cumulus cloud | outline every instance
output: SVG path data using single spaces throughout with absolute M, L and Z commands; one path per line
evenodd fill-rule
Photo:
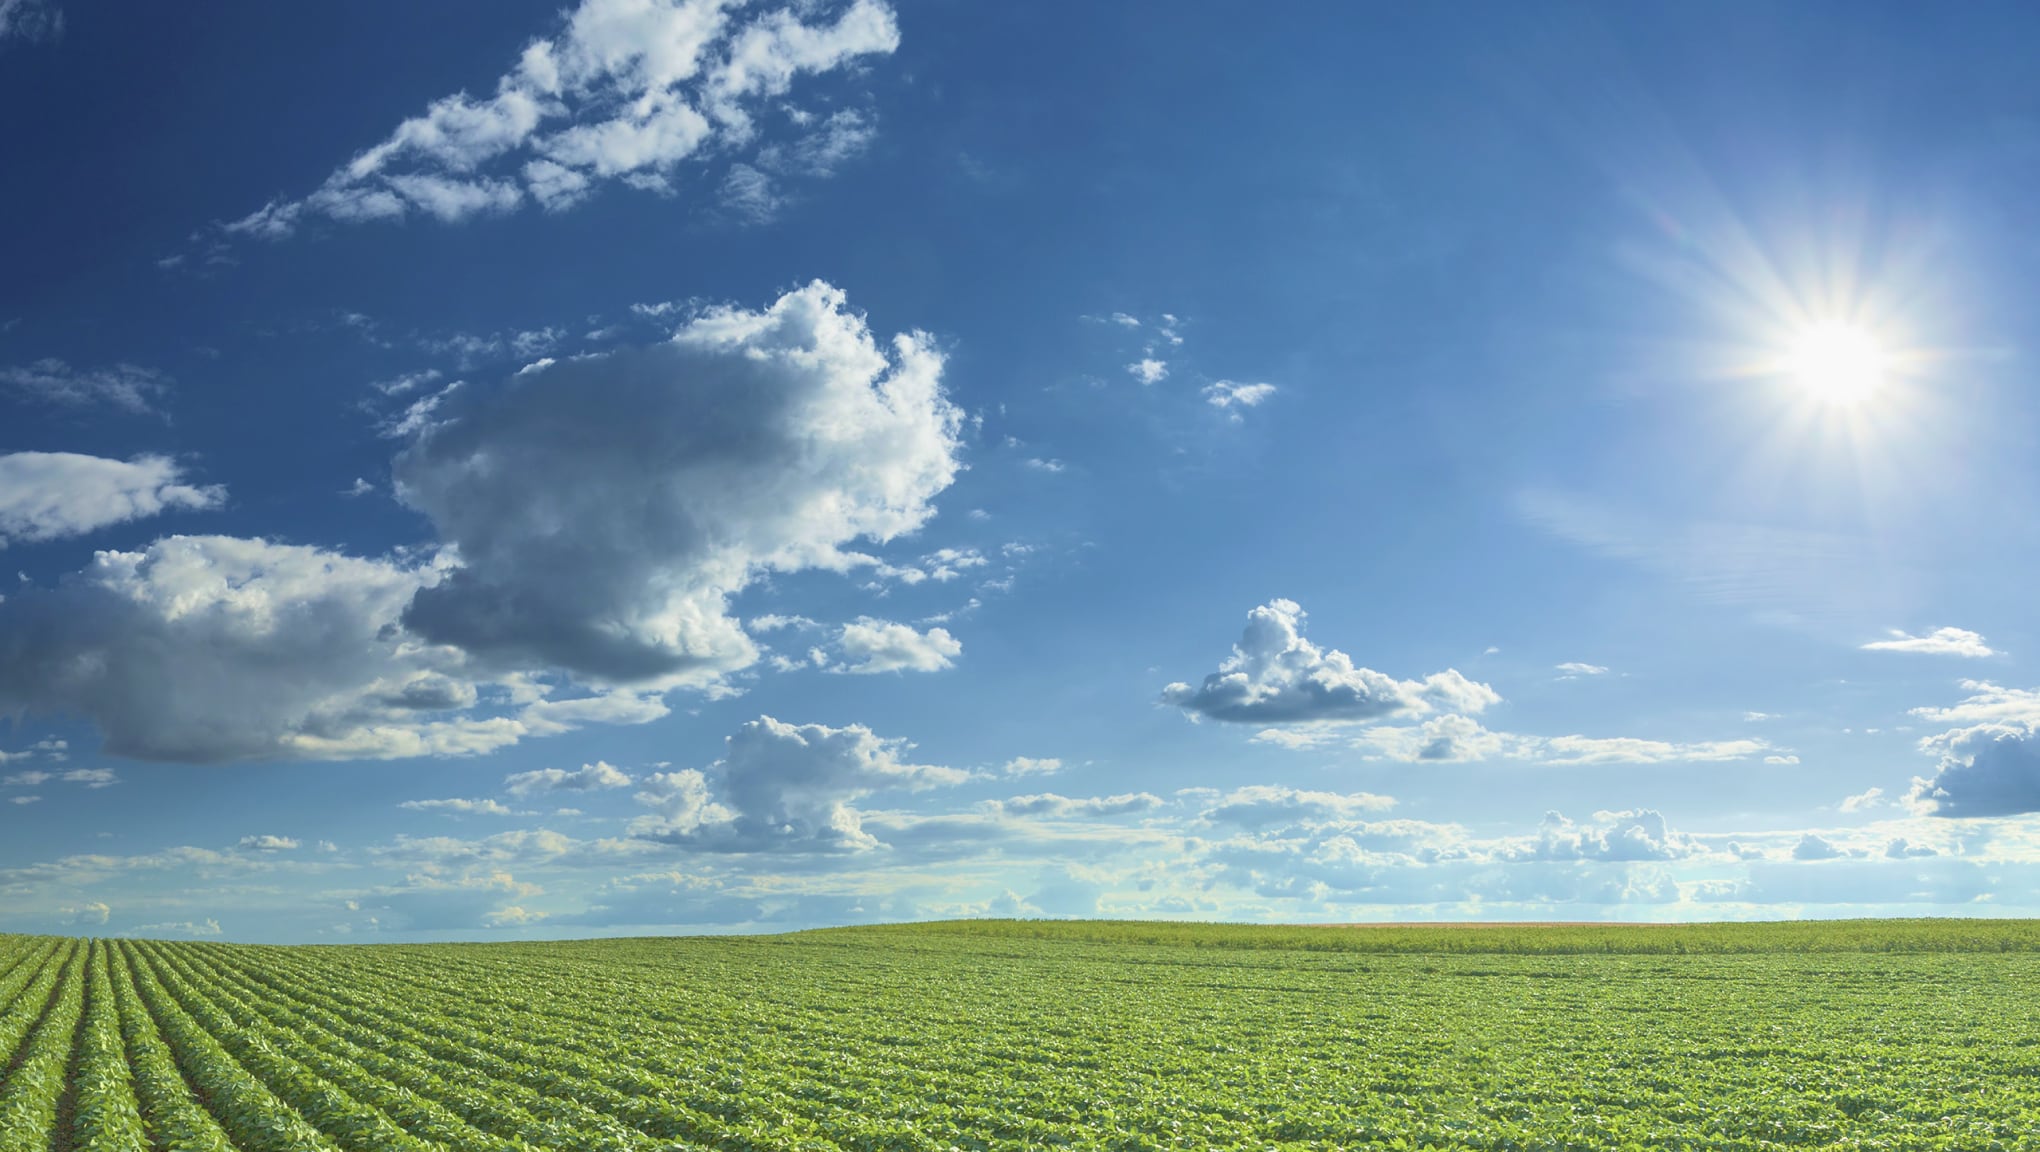
M 1936 772 L 1931 778 L 1916 778 L 1902 803 L 1913 811 L 1951 817 L 2007 816 L 2040 811 L 2040 691 L 2010 688 L 1983 681 L 1964 681 L 1962 685 L 1971 695 L 1951 706 L 1914 708 L 1911 714 L 1925 721 L 1958 726 L 1920 740 L 1921 750 L 1940 756 Z
M 1892 630 L 1890 639 L 1866 643 L 1861 646 L 1864 650 L 1889 651 L 1980 658 L 2003 654 L 1990 648 L 1979 633 L 1953 627 L 1943 627 L 1923 635 L 1910 635 L 1900 630 Z
M 245 759 L 344 759 L 473 754 L 593 722 L 638 723 L 666 714 L 659 700 L 618 693 L 563 700 L 546 698 L 552 688 L 523 679 L 498 686 L 505 714 L 475 715 L 479 688 L 457 650 L 422 642 L 397 623 L 414 594 L 442 578 L 444 569 L 427 563 L 355 558 L 312 547 L 238 538 L 181 536 L 161 539 L 140 552 L 101 551 L 87 568 L 51 588 L 30 588 L 0 601 L 0 714 L 78 714 L 99 725 L 109 754 L 148 760 L 215 762 Z
M 1647 808 L 1627 811 L 1597 813 L 1593 821 L 1578 823 L 1554 811 L 1546 814 L 1534 839 L 1505 853 L 1520 858 L 1546 860 L 1645 861 L 1670 860 L 1703 854 L 1705 850 L 1691 838 L 1669 827 L 1662 813 Z
M 1803 861 L 1810 861 L 1832 859 L 1848 855 L 1844 850 L 1825 838 L 1813 832 L 1805 832 L 1792 849 L 1791 855 L 1794 860 Z
M 1916 778 L 1906 800 L 1913 809 L 1948 817 L 1991 817 L 2040 812 L 2040 734 L 2027 727 L 1989 723 L 1940 737 L 1937 743 L 1944 754 L 1933 778 Z
M 1501 700 L 1495 690 L 1448 669 L 1419 681 L 1403 681 L 1354 664 L 1349 656 L 1335 649 L 1321 649 L 1302 635 L 1305 612 L 1295 602 L 1279 598 L 1251 611 L 1242 637 L 1227 660 L 1197 686 L 1179 682 L 1165 686 L 1161 699 L 1193 716 L 1229 722 L 1275 724 L 1348 723 L 1434 711 L 1473 713 Z
M 1851 813 L 1862 811 L 1878 806 L 1885 791 L 1880 787 L 1872 787 L 1863 792 L 1845 797 L 1839 804 L 1840 811 Z
M 0 369 L 0 383 L 19 396 L 40 402 L 71 407 L 85 407 L 103 404 L 138 414 L 155 413 L 154 399 L 166 391 L 171 381 L 160 372 L 125 362 L 98 369 L 77 369 L 62 359 L 46 358 L 25 366 Z
M 510 794 L 521 797 L 538 794 L 616 789 L 630 786 L 632 780 L 630 776 L 604 761 L 597 761 L 572 771 L 554 768 L 515 773 L 505 778 L 505 787 Z
M 871 674 L 911 670 L 929 672 L 947 669 L 961 652 L 961 645 L 946 629 L 935 627 L 921 633 L 909 625 L 863 617 L 841 629 L 838 644 L 847 662 L 840 670 L 851 674 Z
M 960 413 L 941 393 L 941 358 L 924 335 L 900 335 L 883 351 L 837 289 L 819 281 L 788 293 L 763 312 L 716 307 L 691 320 L 665 345 L 563 361 L 490 390 L 466 390 L 441 405 L 440 418 L 398 456 L 393 471 L 399 499 L 429 516 L 462 565 L 417 594 L 402 618 L 420 636 L 494 659 L 557 666 L 597 680 L 669 685 L 707 682 L 757 660 L 756 646 L 728 611 L 728 598 L 765 573 L 846 568 L 862 560 L 842 547 L 857 538 L 884 542 L 919 528 L 933 512 L 929 501 L 956 475 Z
M 820 852 L 874 849 L 881 843 L 862 826 L 862 814 L 850 803 L 879 790 L 918 790 L 964 782 L 969 774 L 956 769 L 911 763 L 904 759 L 912 746 L 901 740 L 881 738 L 864 726 L 791 725 L 763 715 L 727 738 L 725 757 L 706 770 L 685 769 L 648 776 L 636 799 L 654 812 L 633 822 L 631 831 L 640 837 L 717 852 Z
M 754 14 L 724 0 L 582 0 L 556 35 L 531 41 L 488 95 L 459 93 L 439 99 L 333 173 L 320 188 L 304 198 L 277 200 L 226 227 L 226 231 L 280 239 L 314 218 L 346 223 L 421 215 L 450 222 L 537 206 L 549 212 L 570 209 L 609 181 L 669 194 L 679 167 L 749 151 L 751 172 L 825 174 L 869 139 L 868 117 L 839 113 L 793 142 L 760 145 L 759 113 L 788 94 L 797 78 L 843 69 L 866 57 L 890 54 L 900 41 L 894 12 L 883 0 L 824 1 Z M 795 111 L 795 127 L 813 115 Z
M 1581 662 L 1565 662 L 1555 666 L 1555 670 L 1560 673 L 1560 679 L 1573 679 L 1584 677 L 1606 675 L 1609 671 L 1608 667 Z
M 126 461 L 71 453 L 21 452 L 0 455 L 0 549 L 12 542 L 50 540 L 83 534 L 105 526 L 140 519 L 174 509 L 204 510 L 219 507 L 225 499 L 224 487 L 188 485 L 178 465 L 168 457 L 145 455 Z
M 300 847 L 300 842 L 293 838 L 271 834 L 243 836 L 237 843 L 238 848 L 249 851 L 270 852 L 293 850 Z

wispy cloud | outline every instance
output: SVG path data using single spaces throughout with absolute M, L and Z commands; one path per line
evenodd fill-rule
M 342 223 L 424 216 L 448 223 L 535 206 L 554 212 L 572 208 L 610 181 L 671 195 L 678 167 L 748 151 L 750 159 L 734 167 L 737 202 L 753 213 L 769 213 L 779 201 L 767 173 L 825 175 L 870 139 L 869 118 L 851 110 L 820 121 L 800 108 L 783 112 L 791 138 L 761 145 L 760 115 L 774 110 L 799 77 L 839 70 L 864 57 L 890 54 L 900 42 L 895 13 L 883 0 L 809 4 L 751 15 L 720 0 L 581 0 L 555 36 L 532 40 L 486 98 L 457 93 L 440 99 L 332 173 L 318 189 L 302 198 L 277 200 L 223 227 L 225 232 L 275 238 L 287 237 L 313 218 Z
M 1862 650 L 1886 651 L 1979 658 L 2002 655 L 1988 646 L 1982 636 L 1975 632 L 1953 627 L 1943 627 L 1922 635 L 1912 635 L 1897 629 L 1891 630 L 1891 638 L 1862 644 Z

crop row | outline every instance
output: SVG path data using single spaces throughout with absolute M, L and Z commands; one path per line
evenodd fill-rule
M 0 1152 L 279 1152 L 775 1149 L 1003 1150 L 1381 1147 L 1774 1149 L 1791 1147 L 2012 1149 L 2040 1127 L 2040 1025 L 2026 1008 L 2040 984 L 2040 958 L 2015 953 L 1650 956 L 1405 956 L 1157 945 L 901 930 L 742 940 L 676 940 L 504 946 L 299 948 L 0 938 Z

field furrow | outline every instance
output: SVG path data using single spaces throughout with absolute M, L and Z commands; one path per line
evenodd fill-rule
M 146 1008 L 141 1004 L 132 977 L 117 946 L 108 944 L 109 974 L 127 1058 L 150 1145 L 159 1152 L 233 1152 L 234 1144 L 207 1107 L 205 1099 L 177 1065 L 174 1054 L 164 1042 Z
M 441 1106 L 483 1132 L 521 1146 L 639 1152 L 664 1145 L 570 1099 L 542 1095 L 523 1085 L 486 1075 L 472 1063 L 441 1058 L 413 1041 L 386 1015 L 363 1013 L 351 1018 L 317 1005 L 308 991 L 291 989 L 285 981 L 258 977 L 193 952 L 200 970 L 245 997 L 241 1002 L 279 1027 L 296 1031 L 308 1043 Z
M 472 1028 L 426 1013 L 411 1013 L 412 1024 L 396 1023 L 396 1002 L 379 998 L 366 988 L 348 984 L 345 991 L 322 993 L 277 982 L 270 985 L 301 1003 L 319 1007 L 359 1027 L 381 1028 L 388 1036 L 414 1046 L 456 1076 L 487 1079 L 491 1091 L 504 1092 L 534 1114 L 553 1120 L 586 1125 L 630 1146 L 673 1139 L 712 1140 L 725 1130 L 715 1119 L 692 1113 L 657 1096 L 634 1096 L 617 1090 L 602 1079 L 605 1068 L 564 1050 L 526 1042 L 507 1029 Z
M 47 1152 L 56 1141 L 63 1097 L 67 1094 L 70 1058 L 83 1005 L 84 970 L 89 952 L 84 946 L 72 945 L 61 965 L 49 965 L 50 989 L 43 1008 L 26 1039 L 14 1053 L 0 1087 L 0 1152 Z
M 1752 1152 L 1805 1148 L 2015 1152 L 2040 1128 L 2040 929 L 1960 930 L 1989 948 L 1747 948 L 1763 934 L 1741 928 L 1710 954 L 1563 951 L 1533 936 L 1521 955 L 1484 948 L 1445 954 L 1285 946 L 1320 939 L 1272 929 L 1268 948 L 1243 947 L 1241 929 L 1213 928 L 1217 945 L 1113 942 L 1099 925 L 1072 925 L 1066 940 L 994 926 L 736 939 L 630 940 L 533 945 L 275 948 L 210 943 L 0 941 L 1 1152 L 668 1152 L 674 1150 L 989 1152 L 1380 1148 L 1518 1150 L 1673 1149 Z M 1785 934 L 1788 943 L 1876 940 L 1851 933 Z
M 436 1146 L 411 1136 L 380 1111 L 350 1095 L 273 1045 L 271 1036 L 221 1010 L 194 991 L 167 960 L 161 945 L 142 944 L 136 949 L 168 1006 L 201 1028 L 254 1082 L 348 1152 L 373 1152 L 379 1148 L 396 1152 L 428 1152 Z
M 514 1152 L 523 1145 L 475 1127 L 417 1088 L 432 1086 L 416 1077 L 405 1077 L 411 1084 L 378 1074 L 363 1062 L 373 1054 L 350 1045 L 337 1052 L 315 1026 L 301 1019 L 274 1019 L 274 1005 L 244 997 L 234 983 L 216 971 L 204 968 L 200 958 L 188 951 L 163 954 L 162 958 L 176 974 L 180 992 L 197 998 L 209 1013 L 229 1015 L 247 1031 L 282 1054 L 378 1112 L 427 1144 L 486 1152 Z
M 240 1064 L 215 1038 L 184 1012 L 156 981 L 138 945 L 122 943 L 122 957 L 157 1033 L 165 1039 L 180 1071 L 238 1147 L 251 1152 L 287 1152 L 292 1149 L 331 1150 L 339 1147 Z
M 77 1152 L 138 1152 L 148 1147 L 123 1038 L 110 975 L 111 950 L 107 941 L 93 941 L 90 946 L 84 1011 L 81 1015 L 70 1083 L 70 1093 L 60 1107 L 59 1130 L 69 1132 L 69 1147 Z

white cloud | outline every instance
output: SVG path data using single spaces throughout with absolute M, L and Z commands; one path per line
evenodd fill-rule
M 1546 814 L 1534 843 L 1525 854 L 1535 859 L 1633 861 L 1674 859 L 1701 854 L 1706 850 L 1690 838 L 1670 828 L 1662 814 L 1652 809 L 1597 813 L 1592 822 L 1579 824 L 1555 812 Z
M 1061 771 L 1064 765 L 1062 760 L 1055 758 L 1035 758 L 1022 756 L 1013 758 L 1005 763 L 1001 769 L 1005 775 L 1016 777 L 1053 774 Z
M 1318 647 L 1301 634 L 1305 612 L 1294 601 L 1276 599 L 1249 612 L 1247 626 L 1231 657 L 1197 686 L 1179 682 L 1166 686 L 1161 699 L 1196 717 L 1243 723 L 1284 724 L 1347 723 L 1434 711 L 1475 713 L 1501 699 L 1489 686 L 1469 680 L 1454 669 L 1432 675 L 1421 681 L 1402 681 L 1354 664 L 1344 652 Z
M 1152 358 L 1144 358 L 1126 365 L 1126 371 L 1144 385 L 1151 385 L 1159 382 L 1168 376 L 1169 370 L 1166 362 Z
M 1064 472 L 1067 467 L 1061 460 L 1035 457 L 1024 460 L 1024 466 L 1030 469 L 1054 474 Z
M 941 393 L 941 356 L 921 334 L 895 337 L 888 356 L 836 288 L 817 282 L 787 294 L 762 313 L 717 307 L 693 319 L 666 345 L 566 360 L 493 391 L 463 391 L 397 459 L 393 471 L 399 498 L 429 516 L 462 565 L 419 593 L 402 618 L 419 635 L 494 659 L 557 666 L 600 680 L 702 685 L 757 660 L 756 647 L 727 609 L 729 597 L 766 573 L 848 568 L 862 559 L 842 546 L 860 537 L 882 542 L 915 530 L 933 513 L 929 502 L 955 476 L 961 414 Z
M 210 937 L 222 935 L 223 929 L 216 919 L 209 918 L 202 921 L 182 921 L 141 924 L 127 930 L 124 934 L 137 937 L 168 936 Z
M 929 672 L 950 668 L 953 658 L 961 654 L 961 644 L 940 626 L 920 633 L 909 625 L 864 617 L 842 628 L 837 642 L 848 663 L 840 671 L 855 674 L 870 674 L 911 670 Z
M 1201 812 L 1202 819 L 1217 824 L 1227 824 L 1254 830 L 1299 824 L 1349 823 L 1394 807 L 1396 801 L 1391 797 L 1364 792 L 1345 794 L 1268 785 L 1252 785 L 1213 795 Z
M 152 516 L 174 509 L 206 510 L 219 507 L 226 499 L 223 486 L 196 486 L 186 483 L 178 465 L 168 457 L 145 455 L 126 461 L 69 453 L 19 452 L 0 456 L 0 549 L 11 541 L 43 541 L 78 535 L 103 527 Z
M 83 784 L 89 789 L 95 790 L 107 788 L 119 782 L 117 775 L 111 768 L 79 768 L 65 771 L 59 774 L 58 779 L 64 782 Z
M 154 370 L 127 363 L 92 370 L 77 369 L 61 359 L 46 358 L 24 367 L 0 368 L 0 384 L 23 396 L 46 403 L 75 407 L 104 404 L 135 413 L 156 413 L 153 399 L 168 390 L 169 378 Z
M 505 778 L 505 788 L 511 794 L 519 797 L 560 792 L 583 792 L 627 787 L 633 782 L 630 776 L 604 761 L 597 761 L 572 771 L 554 768 L 515 773 Z
M 1863 792 L 1845 797 L 1839 804 L 1840 811 L 1851 813 L 1867 810 L 1879 806 L 1885 791 L 1879 787 L 1872 787 Z
M 1559 679 L 1573 679 L 1581 677 L 1606 675 L 1609 671 L 1608 667 L 1581 662 L 1565 662 L 1555 666 L 1555 670 L 1561 674 Z
M 400 803 L 398 807 L 405 810 L 447 813 L 457 815 L 490 815 L 501 816 L 516 815 L 516 811 L 492 799 L 476 799 L 450 798 L 446 799 L 412 800 Z
M 1822 836 L 1812 832 L 1805 832 L 1792 849 L 1791 855 L 1794 860 L 1803 861 L 1812 861 L 1838 858 L 1848 854 L 1842 849 Z
M 64 14 L 61 8 L 44 0 L 0 0 L 0 42 L 12 38 L 34 41 L 60 38 L 64 30 Z
M 798 76 L 842 69 L 863 57 L 890 54 L 900 41 L 894 12 L 881 0 L 811 4 L 752 15 L 722 0 L 581 0 L 556 36 L 531 41 L 487 97 L 459 93 L 438 100 L 332 174 L 320 188 L 302 199 L 274 201 L 225 230 L 274 238 L 290 235 L 312 217 L 344 222 L 402 218 L 417 212 L 450 222 L 536 203 L 548 212 L 571 209 L 607 180 L 667 192 L 678 167 L 738 153 L 758 143 L 757 112 L 788 92 Z M 869 141 L 869 119 L 845 110 L 794 142 L 758 145 L 744 168 L 823 176 Z
M 1910 714 L 1928 722 L 1964 725 L 1987 724 L 2009 724 L 2040 728 L 2040 690 L 2026 690 L 2003 687 L 1987 681 L 1964 680 L 1960 686 L 1972 694 L 1966 699 L 1946 708 L 1924 707 L 1912 709 Z
M 1100 797 L 1072 798 L 1050 793 L 1017 796 L 1006 800 L 989 802 L 989 808 L 997 814 L 1022 817 L 1043 817 L 1057 819 L 1104 817 L 1148 812 L 1161 807 L 1165 801 L 1152 794 L 1143 792 Z
M 1269 729 L 1256 734 L 1253 740 L 1302 751 L 1345 745 L 1370 757 L 1413 763 L 1482 761 L 1500 759 L 1533 761 L 1552 766 L 1595 764 L 1648 764 L 1678 762 L 1715 762 L 1748 759 L 1772 748 L 1762 740 L 1675 742 L 1625 737 L 1541 736 L 1491 731 L 1466 715 L 1433 716 L 1414 726 L 1373 725 L 1356 733 L 1321 724 L 1287 729 Z M 1766 763 L 1798 763 L 1796 755 L 1766 755 Z
M 1209 404 L 1222 410 L 1230 410 L 1230 418 L 1238 423 L 1242 418 L 1237 409 L 1257 406 L 1277 392 L 1276 386 L 1265 383 L 1243 383 L 1226 380 L 1221 380 L 1202 388 L 1202 393 Z
M 300 847 L 300 842 L 293 838 L 271 834 L 243 836 L 237 843 L 237 847 L 243 850 L 263 852 L 270 852 L 294 850 Z
M 744 852 L 869 850 L 880 846 L 850 802 L 880 790 L 915 790 L 962 783 L 969 775 L 957 769 L 909 763 L 903 759 L 911 746 L 901 740 L 881 738 L 860 724 L 834 728 L 814 724 L 795 726 L 762 715 L 728 738 L 725 757 L 705 771 L 686 769 L 649 776 L 637 799 L 655 812 L 632 822 L 631 832 L 645 838 L 709 850 Z
M 775 187 L 772 177 L 755 167 L 740 163 L 731 166 L 720 188 L 720 200 L 724 206 L 739 216 L 754 223 L 762 223 L 770 220 L 784 204 L 784 200 Z
M 1375 726 L 1362 731 L 1350 743 L 1354 748 L 1390 759 L 1408 762 L 1457 762 L 1485 760 L 1505 756 L 1524 756 L 1533 754 L 1535 741 L 1526 738 L 1490 731 L 1467 716 L 1447 715 L 1432 718 L 1414 726 Z
M 1621 737 L 1599 738 L 1572 735 L 1539 739 L 1540 759 L 1551 765 L 1578 765 L 1625 763 L 1646 764 L 1672 762 L 1713 762 L 1745 759 L 1765 752 L 1770 746 L 1762 740 L 1734 740 L 1681 743 Z
M 1861 646 L 1864 650 L 1889 651 L 1981 658 L 2003 654 L 1990 648 L 1979 633 L 1953 627 L 1944 627 L 1927 634 L 1915 636 L 1896 629 L 1891 631 L 1891 639 L 1867 643 Z
M 70 923 L 80 925 L 102 925 L 109 922 L 112 910 L 105 902 L 87 902 L 76 907 L 59 909 L 59 914 Z
M 443 378 L 443 373 L 438 369 L 428 369 L 421 371 L 404 374 L 390 379 L 373 382 L 370 387 L 377 392 L 385 396 L 401 396 L 438 381 Z

